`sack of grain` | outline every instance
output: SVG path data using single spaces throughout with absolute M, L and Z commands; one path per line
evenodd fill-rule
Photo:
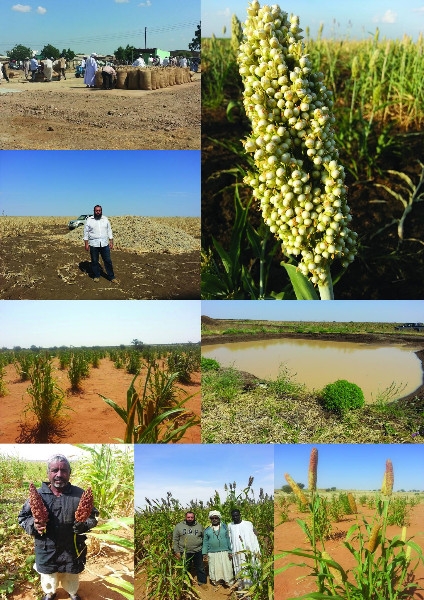
M 183 83 L 182 78 L 183 75 L 181 66 L 175 69 L 177 70 L 176 71 L 175 80 L 177 85 L 181 84 Z
M 100 68 L 99 70 L 96 71 L 95 76 L 95 87 L 98 88 L 102 88 L 103 82 L 102 72 Z
M 122 69 L 118 69 L 120 70 L 117 70 L 117 75 L 116 88 L 119 89 L 126 89 L 127 87 L 127 71 Z
M 143 69 L 141 69 L 138 74 L 139 76 L 139 89 L 144 90 L 152 90 L 152 84 L 151 69 L 147 68 Z
M 127 85 L 129 90 L 134 90 L 139 89 L 139 73 L 138 69 L 134 68 L 128 72 L 128 83 Z

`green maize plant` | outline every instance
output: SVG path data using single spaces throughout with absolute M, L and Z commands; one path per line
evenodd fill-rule
M 59 360 L 59 366 L 61 370 L 66 370 L 69 366 L 70 361 L 71 357 L 71 353 L 67 351 L 61 351 L 58 356 Z
M 3 366 L 1 364 L 0 367 L 0 397 L 2 397 L 6 396 L 8 392 L 5 380 L 6 372 Z
M 77 391 L 81 389 L 81 383 L 84 378 L 88 377 L 89 373 L 89 364 L 85 355 L 81 352 L 77 352 L 72 354 L 70 358 L 68 373 L 68 377 L 71 384 L 72 391 Z
M 376 499 L 376 511 L 374 516 L 369 522 L 363 515 L 361 526 L 357 516 L 356 523 L 347 531 L 343 545 L 351 554 L 354 560 L 354 568 L 347 569 L 332 559 L 325 546 L 325 538 L 319 535 L 320 519 L 323 513 L 323 499 L 316 490 L 312 492 L 309 504 L 311 519 L 310 524 L 298 518 L 299 524 L 310 544 L 310 549 L 300 549 L 284 550 L 276 556 L 276 560 L 289 555 L 309 560 L 306 564 L 291 563 L 275 570 L 275 574 L 283 572 L 293 566 L 311 566 L 310 576 L 316 580 L 317 591 L 301 596 L 305 600 L 332 598 L 343 600 L 399 600 L 411 596 L 417 588 L 417 584 L 414 580 L 414 572 L 418 566 L 424 564 L 424 555 L 420 546 L 412 539 L 406 539 L 406 526 L 399 535 L 389 538 L 387 534 L 390 507 L 393 500 L 392 493 L 394 479 L 392 462 L 387 460 L 383 481 L 384 497 Z M 413 550 L 414 558 L 410 558 Z
M 125 409 L 114 401 L 99 394 L 108 405 L 112 407 L 126 424 L 123 443 L 163 443 L 176 442 L 182 438 L 188 428 L 198 424 L 199 420 L 195 415 L 191 415 L 183 406 L 192 396 L 187 396 L 180 401 L 177 397 L 184 392 L 176 387 L 178 373 L 168 373 L 160 369 L 157 363 L 153 361 L 147 365 L 147 370 L 142 388 L 138 391 L 135 386 L 136 374 L 127 391 Z
M 27 391 L 31 399 L 25 409 L 25 413 L 30 412 L 35 415 L 37 422 L 33 435 L 37 442 L 47 442 L 51 440 L 53 435 L 60 430 L 60 414 L 62 410 L 68 408 L 64 403 L 65 393 L 58 385 L 52 374 L 52 366 L 50 357 L 47 355 L 39 354 L 34 356 L 33 362 L 29 372 L 31 384 Z
M 34 361 L 34 354 L 27 352 L 24 352 L 16 354 L 14 362 L 15 368 L 18 375 L 21 381 L 28 381 L 30 378 L 30 370 L 32 365 Z
M 141 357 L 139 352 L 137 351 L 131 351 L 128 356 L 128 358 L 126 366 L 127 373 L 135 375 L 139 373 L 141 366 Z

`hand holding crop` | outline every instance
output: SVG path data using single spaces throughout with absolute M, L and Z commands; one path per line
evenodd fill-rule
M 78 522 L 76 521 L 73 526 L 73 529 L 74 533 L 78 534 L 82 534 L 89 530 L 89 528 L 86 522 Z

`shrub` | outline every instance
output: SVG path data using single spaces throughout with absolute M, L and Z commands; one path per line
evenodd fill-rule
M 201 360 L 201 371 L 219 370 L 220 366 L 220 365 L 216 360 L 208 358 L 202 357 Z
M 360 387 L 345 380 L 339 380 L 325 386 L 321 394 L 321 404 L 328 410 L 342 414 L 349 410 L 360 408 L 364 405 L 364 395 Z

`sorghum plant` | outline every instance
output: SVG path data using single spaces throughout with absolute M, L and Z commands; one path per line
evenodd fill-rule
M 319 536 L 319 525 L 322 518 L 325 501 L 316 490 L 312 491 L 309 504 L 311 515 L 311 525 L 297 519 L 310 544 L 310 549 L 299 548 L 281 552 L 276 558 L 292 555 L 312 560 L 310 576 L 316 578 L 317 591 L 301 596 L 305 600 L 335 598 L 342 600 L 397 600 L 413 596 L 418 584 L 414 580 L 414 572 L 418 565 L 424 563 L 424 556 L 421 547 L 411 539 L 406 539 L 406 527 L 403 527 L 401 534 L 389 539 L 386 534 L 386 529 L 389 522 L 388 516 L 394 482 L 393 465 L 388 458 L 383 481 L 382 498 L 377 500 L 376 513 L 369 523 L 363 516 L 361 527 L 358 521 L 347 531 L 343 545 L 351 554 L 355 562 L 354 568 L 348 570 L 332 559 L 325 546 L 325 536 Z M 309 481 L 314 481 L 314 475 L 311 471 L 317 463 L 317 450 L 313 449 L 310 460 Z M 275 571 L 279 573 L 295 565 L 291 563 Z M 355 501 L 350 498 L 351 510 L 357 509 Z M 410 554 L 413 550 L 415 554 L 413 560 Z M 307 566 L 303 563 L 299 566 Z
M 253 195 L 259 200 L 263 218 L 273 234 L 281 240 L 284 254 L 297 260 L 297 269 L 319 288 L 321 299 L 333 299 L 330 265 L 337 258 L 345 268 L 354 260 L 357 234 L 348 229 L 351 217 L 347 199 L 344 168 L 339 162 L 332 125 L 334 124 L 332 93 L 323 85 L 323 73 L 313 72 L 310 59 L 304 48 L 298 17 L 284 12 L 276 5 L 260 7 L 258 0 L 252 0 L 248 7 L 248 17 L 245 23 L 244 36 L 238 57 L 239 69 L 244 85 L 244 105 L 246 113 L 252 123 L 252 133 L 244 142 L 245 150 L 254 155 L 255 171 L 244 179 L 253 189 Z

